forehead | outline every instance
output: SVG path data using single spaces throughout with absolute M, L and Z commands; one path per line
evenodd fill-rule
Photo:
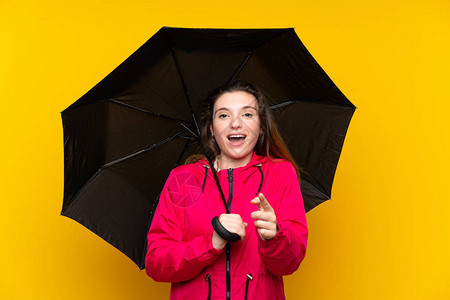
M 257 103 L 256 99 L 253 95 L 246 92 L 240 91 L 234 91 L 232 92 L 228 92 L 220 96 L 216 101 L 214 105 L 214 111 L 221 109 L 237 109 L 249 106 L 253 107 L 257 109 Z

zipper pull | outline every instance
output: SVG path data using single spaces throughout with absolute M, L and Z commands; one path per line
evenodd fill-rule
M 228 181 L 231 182 L 233 181 L 233 170 L 234 169 L 230 168 L 228 170 Z
M 253 279 L 252 275 L 250 273 L 246 275 L 247 277 L 245 289 L 245 295 L 244 299 L 247 300 L 248 298 L 247 299 L 248 295 L 248 291 L 249 281 Z

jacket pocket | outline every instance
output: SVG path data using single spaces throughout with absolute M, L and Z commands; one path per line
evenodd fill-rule
M 207 274 L 206 275 L 206 280 L 208 283 L 208 293 L 207 300 L 211 300 L 211 277 L 209 273 Z
M 245 300 L 249 299 L 248 298 L 248 288 L 250 280 L 254 279 L 253 278 L 251 274 L 247 274 L 247 277 L 245 289 Z

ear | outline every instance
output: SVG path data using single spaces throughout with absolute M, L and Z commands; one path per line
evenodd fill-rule
M 214 135 L 212 124 L 211 124 L 209 129 L 210 129 L 211 136 L 215 136 Z

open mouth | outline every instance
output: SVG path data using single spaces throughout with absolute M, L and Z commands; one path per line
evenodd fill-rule
M 231 135 L 227 136 L 228 140 L 230 140 L 232 142 L 237 142 L 245 140 L 246 136 L 247 135 L 241 134 L 233 134 L 235 135 Z

